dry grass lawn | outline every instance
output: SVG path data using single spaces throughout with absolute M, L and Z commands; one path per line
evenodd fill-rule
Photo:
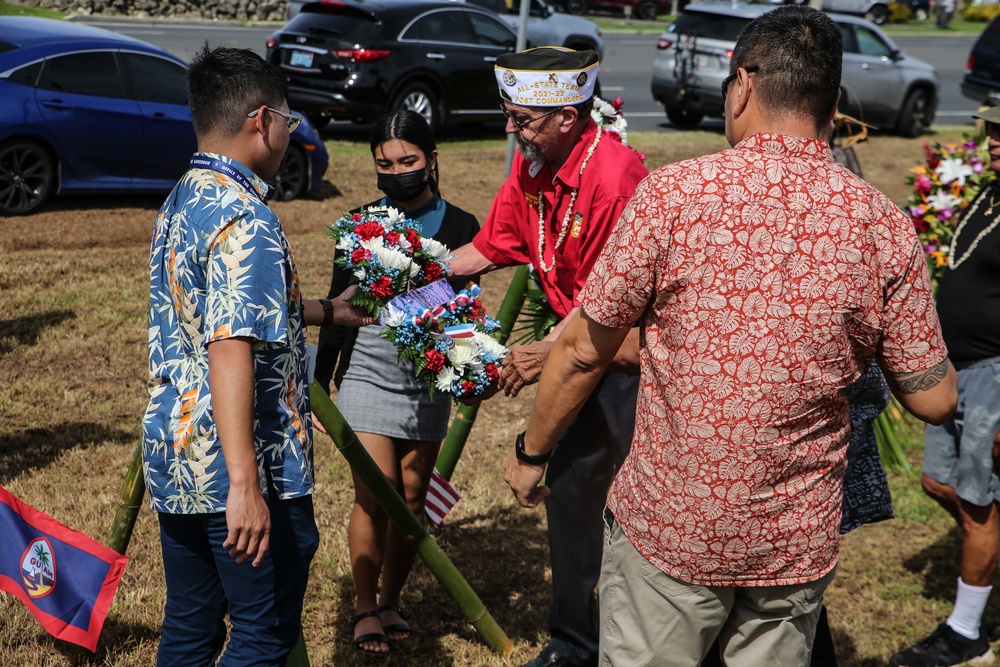
M 150 227 L 163 196 L 57 199 L 35 216 L 0 219 L 0 483 L 26 502 L 102 541 L 106 537 L 124 471 L 139 433 L 145 403 L 147 260 Z M 405 598 L 418 636 L 395 651 L 389 665 L 517 665 L 534 656 L 547 635 L 548 573 L 543 511 L 520 511 L 502 481 L 501 461 L 529 416 L 531 392 L 513 401 L 495 399 L 484 406 L 454 480 L 465 496 L 436 537 L 516 645 L 513 655 L 505 660 L 490 653 L 425 567 L 418 563 Z M 947 520 L 920 495 L 916 477 L 892 476 L 900 519 L 858 531 L 845 540 L 841 567 L 828 599 L 842 665 L 880 665 L 898 648 L 928 633 L 948 610 L 955 579 L 958 541 Z M 11 595 L 0 595 L 0 665 L 9 667 L 83 665 L 146 666 L 154 663 L 164 591 L 155 516 L 144 507 L 129 550 L 130 560 L 96 655 L 50 638 Z M 323 542 L 313 565 L 303 622 L 313 665 L 351 665 L 357 661 L 350 646 L 352 594 L 345 531 L 352 494 L 347 465 L 327 438 L 318 434 L 316 452 L 318 487 L 315 504 Z M 330 140 L 331 163 L 326 198 L 274 204 L 295 249 L 306 295 L 319 296 L 328 284 L 332 243 L 323 236 L 324 226 L 344 211 L 372 199 L 377 193 L 366 143 Z M 483 219 L 502 178 L 504 150 L 500 141 L 452 140 L 440 145 L 444 196 Z M 905 170 L 921 159 L 920 141 L 880 137 L 857 149 L 868 179 L 899 202 L 906 197 Z M 647 152 L 650 167 L 720 149 L 725 141 L 718 133 L 696 132 L 679 134 L 633 133 L 632 143 Z M 506 270 L 483 279 L 487 303 L 495 311 L 510 275 Z M 930 140 L 957 140 L 960 131 L 944 130 Z M 919 464 L 919 448 L 914 444 L 911 458 Z M 987 620 L 997 620 L 992 606 Z

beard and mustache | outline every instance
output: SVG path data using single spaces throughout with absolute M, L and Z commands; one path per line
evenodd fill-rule
M 525 160 L 529 162 L 535 162 L 543 159 L 542 149 L 537 144 L 527 141 L 520 134 L 516 135 L 516 139 L 520 153 Z

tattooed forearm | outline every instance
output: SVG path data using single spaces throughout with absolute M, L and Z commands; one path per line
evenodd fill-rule
M 921 391 L 926 391 L 936 386 L 947 376 L 948 368 L 948 361 L 947 359 L 925 371 L 917 373 L 893 374 L 892 379 L 900 393 L 905 394 L 912 394 Z

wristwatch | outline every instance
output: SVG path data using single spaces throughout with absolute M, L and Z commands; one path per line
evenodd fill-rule
M 551 451 L 544 454 L 532 455 L 526 453 L 524 440 L 525 432 L 521 432 L 516 439 L 515 449 L 518 460 L 531 465 L 541 465 L 547 463 L 551 456 Z

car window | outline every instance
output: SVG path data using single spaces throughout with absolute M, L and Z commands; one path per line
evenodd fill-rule
M 144 101 L 183 105 L 187 105 L 186 77 L 184 68 L 173 62 L 161 58 L 131 53 L 122 54 L 126 72 L 131 85 L 134 99 Z
M 986 43 L 988 40 L 995 44 L 1000 43 L 1000 17 L 998 17 L 989 23 L 979 39 L 980 43 Z
M 476 39 L 468 22 L 462 12 L 454 11 L 434 11 L 417 18 L 404 33 L 401 37 L 403 39 L 421 41 L 438 41 L 468 43 L 476 43 Z
M 891 57 L 891 50 L 881 38 L 869 29 L 859 26 L 855 26 L 855 31 L 858 47 L 858 52 L 864 55 L 875 57 Z
M 516 45 L 516 38 L 505 25 L 490 17 L 474 13 L 470 13 L 468 17 L 472 26 L 475 43 L 506 47 L 513 49 Z
M 682 12 L 675 22 L 668 28 L 668 32 L 735 42 L 740 33 L 750 20 L 742 18 L 699 13 L 695 12 Z
M 842 33 L 843 43 L 843 52 L 854 54 L 859 53 L 858 43 L 854 31 L 853 26 L 848 24 L 839 24 Z
M 44 64 L 38 84 L 39 88 L 59 92 L 106 97 L 125 98 L 124 85 L 113 54 L 109 52 L 89 52 L 72 54 L 47 59 Z
M 503 0 L 466 0 L 469 4 L 493 11 L 497 13 L 506 13 L 507 9 Z
M 40 61 L 21 68 L 11 73 L 7 80 L 13 83 L 30 86 L 35 86 L 42 67 L 42 62 Z

